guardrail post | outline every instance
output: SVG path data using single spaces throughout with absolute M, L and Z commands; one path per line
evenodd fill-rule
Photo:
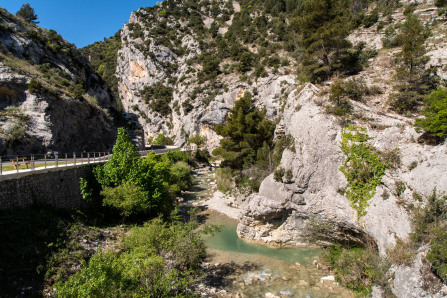
M 44 157 L 44 167 L 46 170 L 47 166 L 47 154 L 45 154 Z
M 65 165 L 68 166 L 68 157 L 67 159 L 68 156 L 66 152 L 65 155 Z
M 87 153 L 87 158 L 89 164 L 90 162 L 90 153 Z
M 31 154 L 31 169 L 32 171 L 35 170 L 34 160 L 34 156 L 35 155 Z
M 55 154 L 55 166 L 58 167 L 58 154 Z
M 16 166 L 17 174 L 19 171 L 19 166 L 18 157 L 16 154 Z
M 74 165 L 76 165 L 76 154 L 74 151 L 73 153 Z

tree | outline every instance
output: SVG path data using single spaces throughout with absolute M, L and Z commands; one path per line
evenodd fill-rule
M 222 164 L 223 167 L 227 166 L 234 169 L 242 170 L 243 167 L 248 167 L 254 163 L 256 158 L 257 150 L 263 146 L 264 142 L 271 146 L 273 137 L 274 125 L 265 118 L 265 110 L 260 111 L 254 106 L 254 102 L 250 93 L 246 92 L 244 96 L 235 103 L 235 107 L 230 111 L 227 117 L 225 125 L 217 125 L 216 132 L 223 137 L 218 148 L 213 151 L 213 154 L 221 156 L 224 160 Z
M 350 42 L 345 39 L 349 31 L 350 16 L 348 7 L 348 1 L 344 0 L 305 0 L 303 12 L 299 22 L 299 26 L 302 34 L 301 45 L 305 50 L 303 57 L 303 73 L 306 79 L 315 82 L 320 82 L 328 78 L 334 70 L 343 66 L 340 62 L 346 50 L 352 46 Z
M 427 118 L 420 118 L 416 120 L 416 126 L 422 128 L 429 133 L 441 139 L 445 139 L 447 136 L 447 89 L 439 89 L 432 92 L 429 96 L 425 97 L 424 101 L 425 105 L 421 113 Z
M 37 24 L 40 22 L 36 20 L 38 18 L 34 10 L 30 5 L 31 4 L 27 3 L 22 5 L 19 11 L 17 11 L 16 15 L 25 19 L 28 21 L 35 23 L 33 24 Z
M 171 211 L 173 206 L 171 189 L 169 183 L 174 179 L 171 175 L 170 167 L 173 163 L 167 158 L 162 158 L 161 162 L 156 157 L 154 152 L 148 155 L 144 158 L 140 158 L 137 150 L 130 140 L 128 135 L 123 128 L 119 128 L 116 143 L 112 150 L 113 154 L 107 163 L 94 169 L 94 174 L 102 190 L 100 195 L 104 196 L 103 205 L 109 206 L 119 210 L 123 216 L 129 216 L 136 213 L 150 213 L 157 214 L 162 213 L 166 214 Z
M 397 83 L 395 87 L 396 93 L 392 94 L 390 101 L 391 107 L 399 113 L 405 113 L 414 111 L 422 101 L 423 97 L 431 88 L 430 75 L 425 69 L 425 65 L 429 59 L 426 55 L 426 51 L 425 42 L 429 35 L 429 31 L 424 26 L 417 16 L 411 13 L 406 16 L 406 20 L 401 27 L 400 32 L 396 37 L 397 41 L 402 47 L 400 52 L 396 54 L 397 71 L 394 78 Z

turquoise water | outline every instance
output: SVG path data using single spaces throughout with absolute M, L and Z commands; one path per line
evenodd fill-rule
M 212 220 L 212 224 L 217 224 L 223 227 L 222 231 L 213 236 L 208 236 L 204 239 L 209 248 L 223 251 L 241 253 L 253 255 L 260 255 L 284 261 L 290 264 L 300 263 L 302 265 L 309 265 L 316 257 L 320 255 L 321 251 L 320 249 L 310 248 L 279 248 L 258 244 L 249 243 L 239 238 L 238 237 L 236 232 L 237 222 L 230 220 L 226 220 L 222 218 L 216 218 Z

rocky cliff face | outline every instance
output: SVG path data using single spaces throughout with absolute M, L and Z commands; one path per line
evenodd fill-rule
M 310 240 L 325 244 L 337 242 L 349 245 L 375 244 L 382 255 L 395 245 L 398 238 L 405 239 L 412 230 L 410 208 L 424 204 L 420 200 L 430 195 L 435 188 L 440 193 L 447 193 L 447 147 L 445 143 L 435 146 L 423 145 L 417 141 L 422 135 L 413 128 L 415 117 L 398 115 L 390 110 L 387 101 L 393 91 L 394 59 L 397 49 L 383 49 L 382 42 L 386 29 L 380 21 L 393 24 L 404 21 L 403 9 L 398 9 L 369 28 L 358 29 L 347 38 L 353 43 L 365 42 L 367 49 L 379 51 L 377 55 L 369 60 L 369 65 L 353 77 L 364 80 L 368 86 L 375 85 L 380 91 L 360 102 L 352 102 L 354 110 L 352 117 L 345 119 L 329 114 L 325 107 L 330 104 L 328 94 L 330 82 L 321 85 L 303 84 L 296 78 L 294 63 L 285 63 L 280 67 L 266 67 L 266 74 L 255 79 L 225 69 L 232 68 L 230 59 L 224 58 L 218 63 L 222 70 L 211 80 L 200 80 L 208 66 L 198 63 L 208 49 L 190 19 L 165 15 L 168 5 L 154 9 L 142 9 L 134 13 L 121 32 L 123 44 L 118 53 L 117 74 L 119 78 L 118 87 L 125 111 L 137 114 L 148 138 L 163 132 L 173 137 L 177 145 L 183 145 L 187 137 L 195 133 L 207 136 L 209 149 L 218 147 L 219 137 L 214 131 L 215 125 L 224 123 L 227 112 L 234 106 L 234 102 L 247 91 L 253 94 L 258 106 L 266 109 L 268 118 L 277 123 L 277 131 L 294 137 L 294 145 L 283 153 L 280 167 L 291 171 L 293 177 L 277 182 L 272 174 L 262 182 L 259 193 L 250 195 L 241 206 L 242 212 L 237 231 L 242 239 L 277 245 L 308 245 Z M 364 216 L 360 216 L 344 194 L 348 183 L 340 168 L 346 158 L 340 147 L 343 129 L 347 124 L 365 128 L 369 137 L 368 144 L 383 155 L 394 154 L 395 164 L 387 169 L 368 204 Z M 446 50 L 444 16 L 440 16 L 432 1 L 424 1 L 415 12 L 434 32 L 427 42 L 429 61 L 426 67 L 435 67 L 440 80 L 445 80 L 446 59 L 442 55 Z M 171 88 L 173 94 L 164 102 L 169 107 L 161 112 L 156 110 L 154 91 L 148 95 L 146 87 L 157 85 Z M 189 8 L 202 14 L 200 26 L 210 30 L 217 18 L 204 8 Z M 393 270 L 397 276 L 418 272 L 414 277 L 420 281 L 419 260 L 410 267 L 396 266 Z M 413 295 L 412 286 L 399 278 L 394 286 L 394 292 L 400 296 Z M 216 37 L 228 31 L 236 12 L 240 11 L 240 6 L 233 1 L 231 17 L 216 29 Z M 154 34 L 162 29 L 155 24 L 161 24 L 172 43 L 166 43 Z M 279 58 L 292 58 L 289 53 L 278 50 Z M 256 45 L 249 45 L 250 50 L 256 53 L 263 53 Z M 417 295 L 431 295 L 418 286 Z
M 257 100 L 258 106 L 267 108 L 267 117 L 272 120 L 278 119 L 280 110 L 286 96 L 293 88 L 296 83 L 295 75 L 289 75 L 293 71 L 293 66 L 286 66 L 255 81 L 241 81 L 238 75 L 223 72 L 214 79 L 203 82 L 197 79 L 197 74 L 202 71 L 203 67 L 195 62 L 206 49 L 200 46 L 198 35 L 187 21 L 180 21 L 173 18 L 167 19 L 156 12 L 144 9 L 132 13 L 128 24 L 125 24 L 121 32 L 123 44 L 118 53 L 118 64 L 116 73 L 119 78 L 118 87 L 124 109 L 128 112 L 137 114 L 144 129 L 146 139 L 155 136 L 162 132 L 172 137 L 177 145 L 183 145 L 187 137 L 196 134 L 207 136 L 207 144 L 209 149 L 216 148 L 219 144 L 220 137 L 214 132 L 214 127 L 219 124 L 223 124 L 227 113 L 234 105 L 235 100 L 243 96 L 246 91 L 251 92 Z M 158 84 L 172 88 L 173 92 L 169 100 L 169 112 L 164 114 L 157 112 L 145 97 L 144 88 Z M 178 47 L 164 45 L 152 34 L 160 23 L 175 29 Z M 214 19 L 208 17 L 204 22 L 205 28 L 209 28 Z M 232 22 L 228 22 L 227 26 L 219 29 L 223 33 Z M 236 1 L 233 5 L 236 12 L 240 9 Z
M 0 13 L 0 82 L 0 155 L 46 152 L 50 149 L 62 152 L 85 151 L 104 151 L 110 149 L 114 141 L 115 129 L 109 113 L 116 105 L 102 79 L 94 73 L 87 59 L 78 53 L 75 47 L 65 41 L 54 31 L 48 31 L 10 14 L 2 9 Z

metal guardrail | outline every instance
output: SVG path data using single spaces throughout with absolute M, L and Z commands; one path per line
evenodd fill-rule
M 73 165 L 94 163 L 108 161 L 110 156 L 110 152 L 101 152 L 63 153 L 54 152 L 46 154 L 35 154 L 7 156 L 0 156 L 0 175 L 23 171 L 33 171 L 40 168 L 47 169 L 45 168 L 50 168 Z
M 18 173 L 21 171 L 33 171 L 37 169 L 42 169 L 83 164 L 102 162 L 108 161 L 111 155 L 111 152 L 100 152 L 64 153 L 53 152 L 45 154 L 31 154 L 4 156 L 0 156 L 0 175 L 7 174 Z M 180 148 L 171 146 L 169 147 L 145 150 L 139 151 L 139 154 L 142 158 L 151 152 L 155 152 L 157 155 L 164 154 L 171 150 Z

